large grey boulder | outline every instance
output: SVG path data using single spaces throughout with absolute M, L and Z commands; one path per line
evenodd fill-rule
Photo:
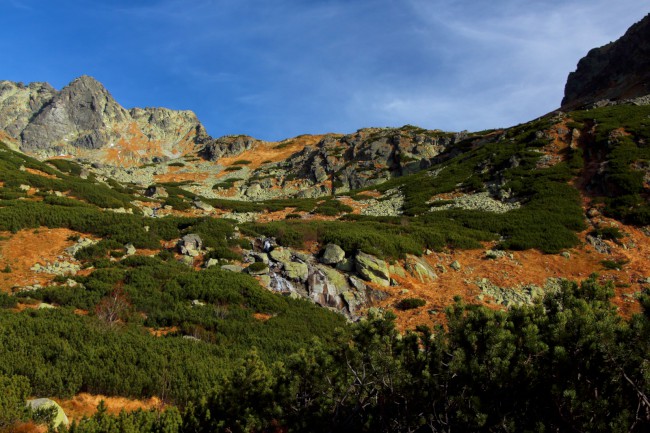
M 203 242 L 198 234 L 187 234 L 180 239 L 177 245 L 180 253 L 189 256 L 194 257 L 199 255 L 203 247 Z
M 292 255 L 291 250 L 281 247 L 277 247 L 271 251 L 270 251 L 269 255 L 272 260 L 279 262 L 284 264 L 292 262 Z
M 355 258 L 355 264 L 357 273 L 365 280 L 383 286 L 390 286 L 390 274 L 388 266 L 385 261 L 371 255 L 362 252 L 358 252 Z
M 437 276 L 432 266 L 425 260 L 416 256 L 412 255 L 407 255 L 405 261 L 405 266 L 407 271 L 412 275 L 418 278 L 421 282 L 425 282 L 435 280 Z
M 155 198 L 165 198 L 169 196 L 169 195 L 165 188 L 162 186 L 151 185 L 146 189 L 144 194 L 146 197 Z
M 345 257 L 345 251 L 339 246 L 335 244 L 327 244 L 324 250 L 321 258 L 321 262 L 330 265 L 334 265 L 339 263 L 343 261 Z
M 284 264 L 284 269 L 286 276 L 290 279 L 294 280 L 298 280 L 304 282 L 308 279 L 308 268 L 307 264 L 303 263 L 295 262 L 289 262 Z
M 349 287 L 344 277 L 339 273 L 333 269 L 322 266 L 314 266 L 310 268 L 307 283 L 309 297 L 315 302 L 320 305 L 334 308 L 338 310 L 343 310 L 346 306 L 340 295 L 345 292 L 349 291 Z
M 47 398 L 38 398 L 36 399 L 27 400 L 26 405 L 30 408 L 35 411 L 41 409 L 47 409 L 54 408 L 55 414 L 53 421 L 53 427 L 57 429 L 60 425 L 69 426 L 69 420 L 62 407 L 52 400 Z

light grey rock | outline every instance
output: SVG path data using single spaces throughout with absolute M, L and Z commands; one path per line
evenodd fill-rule
M 268 254 L 260 252 L 251 252 L 250 256 L 257 262 L 261 262 L 264 263 L 268 265 L 269 263 L 269 258 Z
M 187 234 L 180 239 L 177 245 L 179 252 L 184 255 L 193 257 L 198 256 L 203 248 L 203 242 L 198 234 Z
M 236 265 L 222 265 L 221 268 L 223 270 L 239 273 L 243 271 L 244 269 L 243 267 Z
M 284 264 L 284 271 L 288 278 L 294 280 L 298 280 L 304 282 L 308 279 L 308 268 L 307 264 L 295 262 L 289 262 Z
M 328 244 L 325 248 L 322 255 L 321 260 L 322 263 L 330 265 L 335 265 L 343 261 L 345 257 L 345 251 L 339 246 L 335 244 Z
M 182 263 L 188 266 L 192 267 L 194 263 L 194 257 L 189 255 L 184 255 L 178 260 Z
M 461 263 L 460 265 L 459 261 L 455 260 L 450 265 L 451 268 L 456 271 L 460 271 L 461 269 Z
M 390 276 L 390 272 L 386 262 L 371 255 L 359 251 L 355 257 L 355 265 L 357 273 L 365 280 L 384 286 L 389 286 L 391 281 Z
M 69 425 L 69 420 L 63 408 L 53 400 L 46 398 L 39 398 L 27 400 L 26 405 L 30 409 L 35 411 L 40 410 L 54 410 L 54 418 L 52 421 L 52 427 L 56 429 L 62 425 L 67 426 Z
M 127 256 L 130 256 L 136 254 L 136 249 L 132 243 L 129 243 L 125 245 L 125 252 Z
M 220 260 L 211 258 L 204 263 L 204 268 L 210 268 L 218 265 Z
M 502 250 L 486 250 L 484 254 L 485 258 L 495 260 L 505 257 L 508 254 L 504 251 Z
M 425 260 L 416 256 L 412 255 L 407 255 L 405 259 L 405 263 L 406 269 L 410 274 L 418 278 L 422 282 L 429 282 L 438 278 L 434 270 L 429 263 Z
M 521 207 L 520 203 L 515 201 L 505 202 L 492 198 L 489 192 L 479 192 L 481 193 L 469 194 L 453 199 L 451 203 L 431 207 L 430 211 L 437 211 L 455 208 L 470 210 L 477 210 L 496 213 L 504 213 Z
M 285 264 L 291 262 L 292 255 L 290 250 L 286 248 L 282 247 L 276 247 L 269 253 L 269 257 L 273 260 Z
M 199 200 L 197 200 L 193 203 L 196 208 L 207 212 L 210 212 L 214 210 L 214 207 L 212 206 L 211 205 Z

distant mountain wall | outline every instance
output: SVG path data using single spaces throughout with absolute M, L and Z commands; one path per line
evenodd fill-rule
M 618 40 L 601 47 L 590 50 L 588 54 L 578 62 L 576 71 L 569 74 L 565 89 L 565 95 L 562 101 L 562 110 L 573 109 L 602 100 L 616 100 L 636 98 L 650 94 L 650 14 L 639 22 L 635 24 Z

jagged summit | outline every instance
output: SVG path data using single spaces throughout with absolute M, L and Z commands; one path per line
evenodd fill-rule
M 562 110 L 573 109 L 602 100 L 616 100 L 636 98 L 650 94 L 650 14 L 630 27 L 626 33 L 616 41 L 601 47 L 592 49 L 578 64 L 575 72 L 570 73 L 565 88 L 565 95 L 562 101 Z

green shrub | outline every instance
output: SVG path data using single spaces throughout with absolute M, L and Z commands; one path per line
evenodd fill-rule
M 595 230 L 591 232 L 591 235 L 594 236 L 600 237 L 607 240 L 617 240 L 622 238 L 625 236 L 618 227 L 607 227 L 601 228 Z
M 404 311 L 419 308 L 426 305 L 426 300 L 419 298 L 407 298 L 400 300 L 396 306 L 400 310 Z
M 251 264 L 246 268 L 253 272 L 259 272 L 264 270 L 268 268 L 268 265 L 262 262 L 255 262 Z
M 622 260 L 604 260 L 600 262 L 602 266 L 606 269 L 611 270 L 620 270 L 630 261 L 621 259 Z

